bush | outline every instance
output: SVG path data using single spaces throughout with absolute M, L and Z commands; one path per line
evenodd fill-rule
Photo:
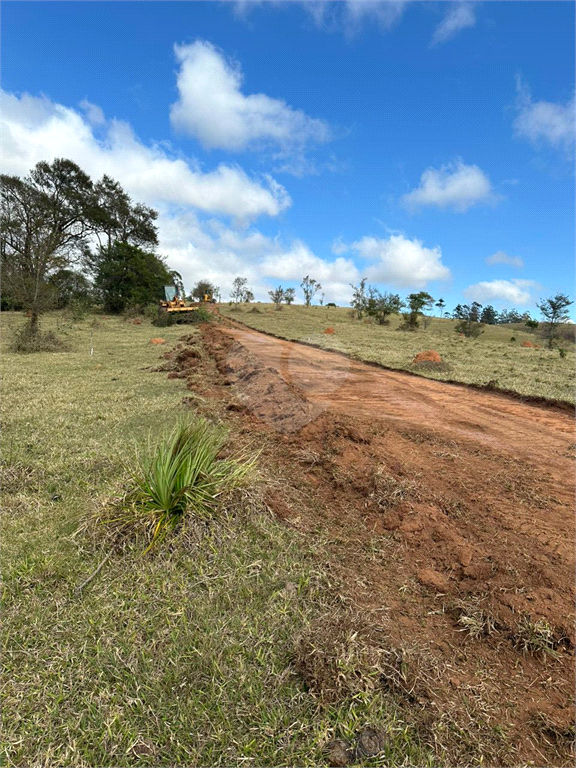
M 219 499 L 223 494 L 241 485 L 254 460 L 241 462 L 235 459 L 218 459 L 218 455 L 226 442 L 226 434 L 203 419 L 198 419 L 189 424 L 179 423 L 173 432 L 142 458 L 133 476 L 134 489 L 129 491 L 119 504 L 117 516 L 108 522 L 127 529 L 144 528 L 149 543 L 146 551 L 172 531 L 189 515 L 197 519 L 205 520 L 213 516 L 217 508 Z
M 78 322 L 84 319 L 92 309 L 93 305 L 90 299 L 79 297 L 73 297 L 68 304 L 66 310 L 73 322 Z
M 44 332 L 32 327 L 30 323 L 26 323 L 25 325 L 15 331 L 14 337 L 9 347 L 12 352 L 19 353 L 52 352 L 61 352 L 70 350 L 68 345 L 51 331 Z
M 173 314 L 161 310 L 157 312 L 156 317 L 150 322 L 156 327 L 168 327 L 174 325 L 176 321 Z
M 159 316 L 159 307 L 157 303 L 153 303 L 146 305 L 143 309 L 143 314 L 146 318 L 152 322 Z
M 469 338 L 478 338 L 483 332 L 484 324 L 467 319 L 463 319 L 458 322 L 455 327 L 455 332 L 460 333 Z
M 137 304 L 135 304 L 127 307 L 122 310 L 121 314 L 124 319 L 128 321 L 134 319 L 138 317 L 142 317 L 144 313 L 143 307 Z
M 152 321 L 152 325 L 159 327 L 168 327 L 177 324 L 194 324 L 212 321 L 212 315 L 202 305 L 193 311 L 186 312 L 171 313 L 161 309 L 157 313 L 156 318 Z

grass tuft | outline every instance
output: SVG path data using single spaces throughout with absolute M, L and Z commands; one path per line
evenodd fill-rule
M 367 622 L 353 612 L 344 610 L 337 611 L 320 617 L 309 625 L 296 641 L 294 659 L 295 666 L 308 691 L 318 698 L 323 704 L 335 704 L 358 695 L 372 693 L 380 687 L 380 679 L 383 671 L 381 646 L 374 636 L 374 628 L 370 627 Z
M 556 643 L 553 630 L 549 623 L 543 619 L 534 620 L 525 615 L 521 619 L 518 625 L 515 635 L 515 644 L 524 652 L 537 653 L 550 656 L 557 659 L 559 655 L 555 649 Z
M 226 442 L 226 433 L 204 419 L 198 418 L 189 423 L 180 422 L 171 434 L 141 458 L 133 479 L 135 487 L 128 492 L 117 506 L 118 515 L 106 521 L 123 529 L 144 527 L 149 539 L 148 551 L 181 523 L 187 514 L 199 520 L 206 520 L 213 516 L 221 496 L 242 484 L 249 469 L 253 466 L 254 460 L 241 462 L 236 459 L 223 459 L 218 457 Z

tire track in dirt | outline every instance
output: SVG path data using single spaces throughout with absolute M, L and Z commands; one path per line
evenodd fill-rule
M 299 389 L 308 400 L 331 410 L 371 417 L 383 421 L 394 420 L 469 439 L 532 464 L 558 478 L 562 486 L 572 485 L 573 468 L 568 455 L 576 434 L 574 419 L 568 412 L 516 401 L 496 393 L 476 391 L 466 387 L 376 368 L 331 352 L 265 335 L 254 331 L 235 328 L 218 328 L 240 343 L 266 365 L 276 369 L 287 383 Z

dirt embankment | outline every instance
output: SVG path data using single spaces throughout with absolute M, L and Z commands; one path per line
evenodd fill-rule
M 384 632 L 389 645 L 418 670 L 418 704 L 437 720 L 448 716 L 473 738 L 485 739 L 501 726 L 516 750 L 517 761 L 545 765 L 571 764 L 574 663 L 574 424 L 569 414 L 507 400 L 497 395 L 376 369 L 323 351 L 236 329 L 207 327 L 203 330 L 204 350 L 187 356 L 185 345 L 174 354 L 192 363 L 184 370 L 190 389 L 223 399 L 243 430 L 263 446 L 262 461 L 272 477 L 267 502 L 278 516 L 307 535 L 324 540 L 327 566 L 344 597 Z

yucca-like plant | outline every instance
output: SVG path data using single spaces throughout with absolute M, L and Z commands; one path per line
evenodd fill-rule
M 144 523 L 150 539 L 146 552 L 182 521 L 187 514 L 203 520 L 213 515 L 220 496 L 241 484 L 255 460 L 219 459 L 218 455 L 226 441 L 226 432 L 199 418 L 190 423 L 180 423 L 170 435 L 140 458 L 139 466 L 134 475 L 135 488 L 126 494 L 121 504 L 121 514 L 112 523 L 118 523 L 123 527 L 133 523 Z

